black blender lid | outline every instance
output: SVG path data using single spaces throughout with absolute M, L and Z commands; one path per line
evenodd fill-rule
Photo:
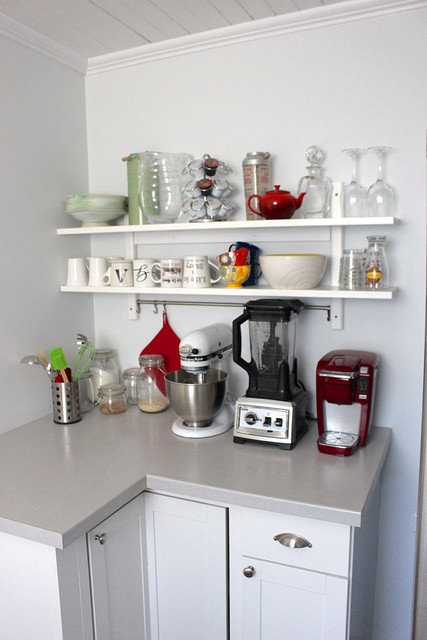
M 278 317 L 286 321 L 290 320 L 291 314 L 298 314 L 303 310 L 304 306 L 303 302 L 298 299 L 270 298 L 272 299 L 261 299 L 248 301 L 245 305 L 249 316 L 254 319 L 261 316 Z

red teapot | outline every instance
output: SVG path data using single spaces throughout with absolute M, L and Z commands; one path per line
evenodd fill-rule
M 289 219 L 301 205 L 305 192 L 301 193 L 297 198 L 291 195 L 289 191 L 280 190 L 280 185 L 275 185 L 275 189 L 268 191 L 262 196 L 255 194 L 249 196 L 247 203 L 250 210 L 268 220 Z M 252 208 L 251 203 L 252 199 L 258 199 L 259 212 Z

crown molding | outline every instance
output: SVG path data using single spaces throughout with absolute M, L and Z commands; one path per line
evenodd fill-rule
M 427 7 L 427 0 L 348 0 L 310 9 L 288 13 L 283 15 L 252 21 L 191 35 L 93 57 L 87 59 L 66 47 L 9 17 L 0 13 L 0 34 L 27 46 L 83 74 L 91 75 L 200 51 L 301 31 L 358 20 L 414 10 Z
M 8 38 L 18 42 L 50 58 L 83 74 L 87 74 L 88 60 L 66 47 L 13 19 L 0 13 L 0 34 Z
M 89 58 L 87 74 L 91 75 L 172 57 L 239 43 L 336 24 L 417 9 L 427 6 L 427 0 L 350 0 L 346 1 L 259 20 L 249 22 L 173 39 L 117 52 Z

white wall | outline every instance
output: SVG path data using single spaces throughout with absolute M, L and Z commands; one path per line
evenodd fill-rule
M 93 332 L 93 318 L 92 301 L 86 296 L 68 297 L 59 294 L 59 284 L 65 281 L 66 256 L 84 256 L 89 250 L 89 243 L 56 236 L 56 227 L 71 226 L 71 219 L 64 212 L 64 195 L 87 190 L 87 156 L 84 83 L 82 75 L 49 58 L 4 37 L 0 37 L 0 84 L 2 88 L 0 107 L 1 154 L 0 159 L 0 213 L 2 220 L 0 238 L 1 307 L 0 316 L 0 384 L 2 403 L 0 431 L 4 431 L 51 412 L 51 394 L 49 381 L 42 368 L 19 365 L 22 356 L 36 353 L 39 346 L 48 354 L 53 347 L 62 346 L 68 358 L 74 354 L 77 331 Z
M 300 373 L 313 400 L 315 364 L 325 352 L 336 347 L 363 348 L 379 352 L 381 361 L 375 423 L 393 427 L 393 441 L 384 476 L 379 553 L 379 577 L 375 640 L 410 640 L 415 527 L 422 401 L 425 287 L 425 166 L 426 62 L 424 54 L 426 12 L 416 10 L 340 24 L 328 25 L 123 68 L 89 76 L 87 82 L 89 173 L 91 191 L 123 192 L 126 188 L 126 169 L 119 159 L 128 153 L 150 149 L 174 152 L 185 151 L 197 158 L 207 152 L 228 162 L 234 169 L 235 200 L 242 218 L 241 160 L 249 150 L 268 150 L 274 155 L 274 181 L 295 192 L 298 179 L 305 171 L 304 148 L 316 143 L 328 150 L 327 173 L 335 180 L 349 180 L 350 164 L 340 151 L 343 147 L 388 144 L 395 149 L 388 162 L 388 177 L 399 195 L 397 215 L 403 221 L 399 227 L 387 229 L 391 279 L 401 289 L 393 302 L 350 301 L 345 304 L 345 330 L 333 332 L 320 312 L 304 312 L 300 319 L 298 350 Z M 96 344 L 117 348 L 122 368 L 136 364 L 139 351 L 161 327 L 161 319 L 144 306 L 140 321 L 128 321 L 125 301 L 115 296 L 96 296 L 95 301 Z M 213 321 L 232 321 L 239 311 L 170 307 L 168 313 L 172 326 L 179 335 Z M 120 241 L 96 239 L 93 243 L 93 253 L 109 255 L 126 252 Z M 375 179 L 376 168 L 373 156 L 363 159 L 362 176 L 366 186 Z M 347 234 L 347 247 L 365 245 L 365 229 Z M 245 390 L 245 379 L 241 373 L 235 388 Z M 163 248 L 146 247 L 150 255 L 159 255 Z M 173 255 L 183 255 L 184 247 L 176 247 Z M 217 247 L 210 246 L 207 252 L 214 256 Z

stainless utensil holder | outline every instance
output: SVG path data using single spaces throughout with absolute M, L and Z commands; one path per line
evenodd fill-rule
M 53 410 L 53 419 L 55 423 L 62 424 L 70 424 L 78 422 L 82 419 L 80 409 L 78 381 L 64 382 L 56 382 L 52 381 L 51 383 Z

